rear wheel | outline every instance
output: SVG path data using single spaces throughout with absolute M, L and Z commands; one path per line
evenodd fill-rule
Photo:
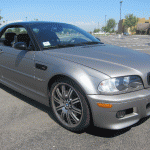
M 87 102 L 86 102 L 85 98 L 82 93 L 80 89 L 80 92 L 79 89 L 77 85 L 73 82 L 69 80 L 60 80 L 62 81 L 57 81 L 54 83 L 53 84 L 50 90 L 50 105 L 55 116 L 61 125 L 67 129 L 73 131 L 80 131 L 84 129 L 89 126 L 90 122 L 90 113 Z

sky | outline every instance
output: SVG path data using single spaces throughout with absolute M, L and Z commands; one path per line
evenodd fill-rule
M 96 28 L 100 28 L 105 25 L 105 15 L 106 17 L 106 21 L 111 18 L 115 19 L 118 24 L 120 17 L 120 0 L 0 0 L 0 14 L 3 18 L 3 21 L 13 21 L 17 20 L 28 21 L 32 21 L 35 19 L 37 19 L 41 21 L 47 21 L 60 22 L 69 23 L 77 26 L 87 31 L 92 31 Z M 132 14 L 136 16 L 136 17 L 149 19 L 150 15 L 150 0 L 123 0 L 121 8 L 121 18 L 124 19 L 126 14 Z

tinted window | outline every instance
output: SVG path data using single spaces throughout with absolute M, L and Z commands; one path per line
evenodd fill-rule
M 100 42 L 96 38 L 91 35 L 83 30 L 75 26 L 67 24 L 59 23 L 42 23 L 40 24 L 34 24 L 30 25 L 32 30 L 36 37 L 40 45 L 43 49 L 47 49 L 56 47 L 58 48 L 62 46 L 62 45 L 65 46 L 65 45 L 67 46 L 78 45 L 83 43 L 94 42 Z

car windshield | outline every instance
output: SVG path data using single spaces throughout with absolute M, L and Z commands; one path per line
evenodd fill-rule
M 30 26 L 38 42 L 42 49 L 49 49 L 56 48 L 71 47 L 76 46 L 93 44 L 97 44 L 101 43 L 98 39 L 93 36 L 85 31 L 75 26 L 69 24 L 61 23 L 38 23 L 34 24 L 31 24 Z

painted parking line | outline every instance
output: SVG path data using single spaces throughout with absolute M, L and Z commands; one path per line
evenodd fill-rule
M 132 46 L 143 46 L 141 47 L 145 46 L 144 47 L 149 45 L 129 45 Z
M 144 49 L 132 49 L 135 50 L 146 50 Z
M 132 49 L 135 50 L 141 50 L 146 51 L 150 51 L 150 49 Z

